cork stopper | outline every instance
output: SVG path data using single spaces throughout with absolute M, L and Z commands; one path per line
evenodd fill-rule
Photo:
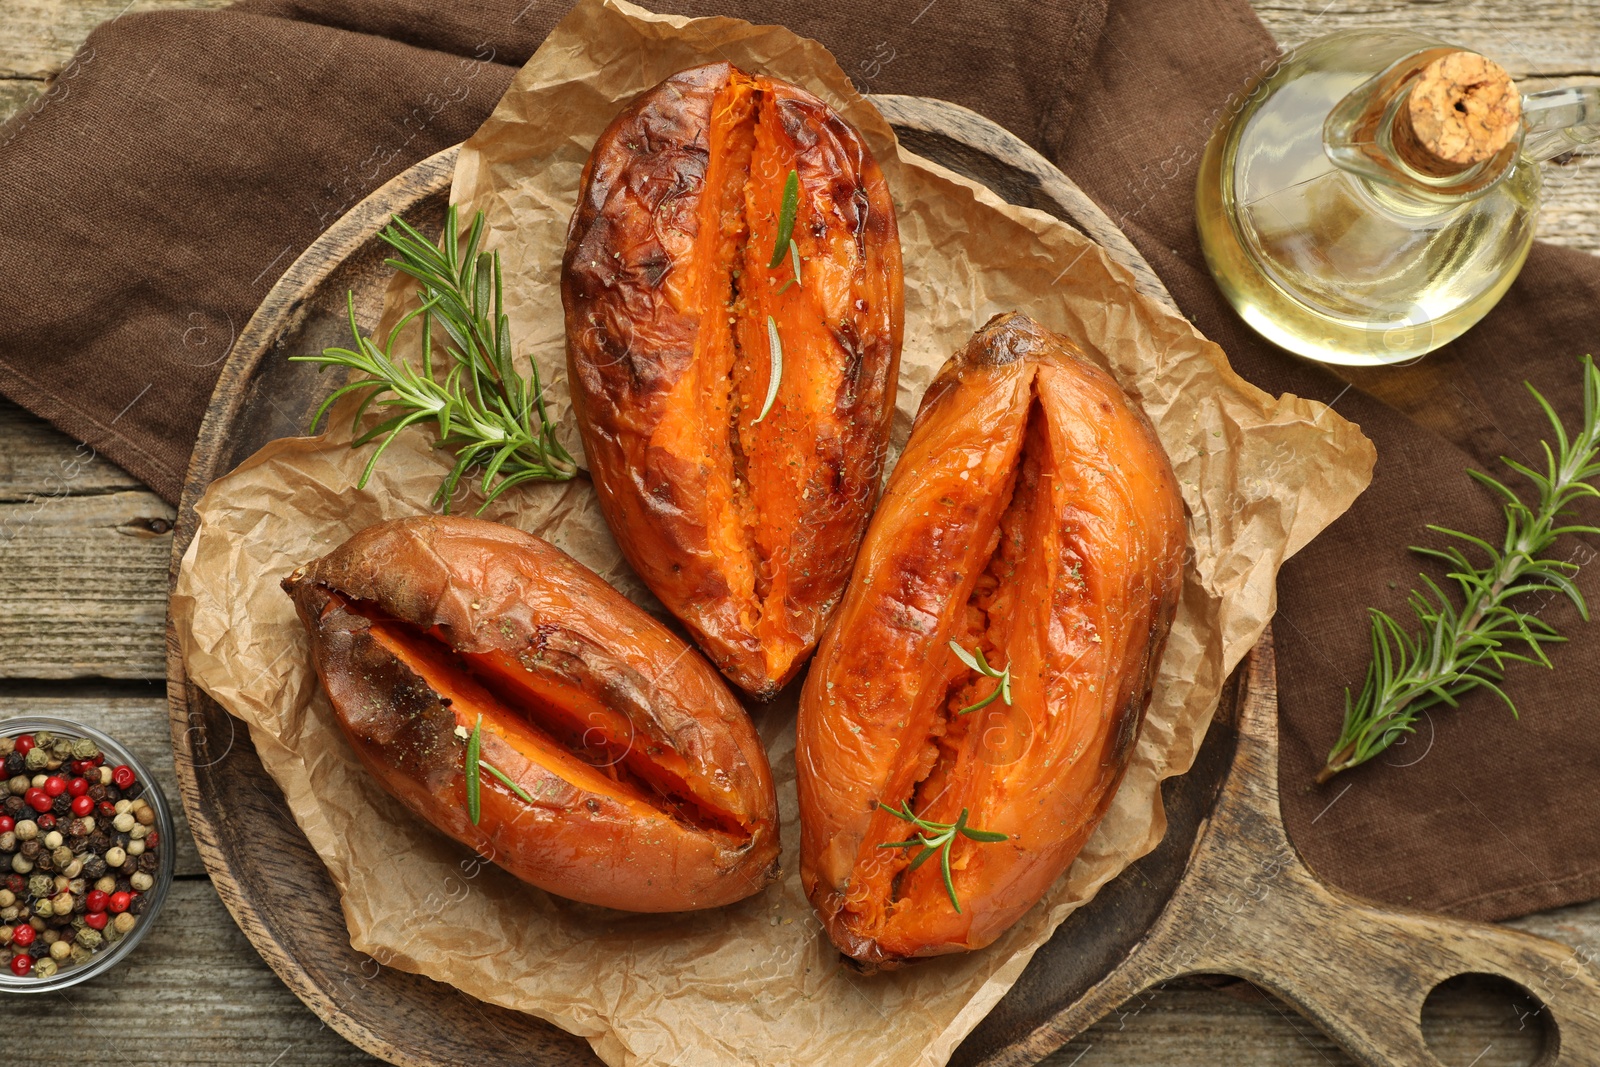
M 1498 64 L 1476 53 L 1454 50 L 1434 60 L 1424 68 L 1409 93 L 1395 126 L 1395 147 L 1407 163 L 1423 173 L 1441 177 L 1451 175 L 1496 156 L 1515 135 L 1521 119 L 1520 94 L 1508 73 Z

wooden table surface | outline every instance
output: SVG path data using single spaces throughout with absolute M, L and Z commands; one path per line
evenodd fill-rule
M 164 623 L 172 509 L 137 481 L 102 458 L 82 464 L 78 443 L 13 405 L 0 400 L 0 676 L 6 695 L 0 714 L 58 714 L 90 723 L 119 737 L 155 767 L 170 798 L 177 799 L 164 697 Z M 121 1065 L 229 1064 L 279 1066 L 376 1063 L 330 1030 L 285 989 L 246 941 L 219 900 L 183 826 L 179 835 L 178 882 L 157 927 L 129 962 L 107 977 L 25 1004 L 35 1033 L 71 1034 L 75 1062 L 114 1062 Z M 1200 978 L 1173 983 L 1129 1004 L 1045 1062 L 1053 1067 L 1155 1067 L 1175 1064 L 1286 1067 L 1350 1063 L 1301 1017 L 1239 981 Z M 1342 28 L 1411 27 L 1475 47 L 1500 60 L 1528 87 L 1600 79 L 1600 0 L 1509 0 L 1494 4 L 1393 0 L 1258 0 L 1256 8 L 1271 31 L 1287 45 Z M 0 119 L 29 104 L 97 24 L 128 10 L 222 5 L 214 0 L 0 0 Z M 1463 1067 L 1505 1067 L 1532 1062 L 1540 1040 L 1508 993 L 1471 981 L 1437 996 L 1424 1023 L 1441 1061 Z M 1539 236 L 1600 254 L 1600 164 L 1584 156 L 1551 175 Z M 1532 916 L 1510 924 L 1600 953 L 1600 901 Z M 0 1067 L 48 1061 L 20 1058 L 20 1047 L 0 1038 Z M 7 1002 L 13 1020 L 23 1006 Z

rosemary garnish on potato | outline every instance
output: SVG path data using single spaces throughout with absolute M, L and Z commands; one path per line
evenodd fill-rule
M 469 817 L 474 826 L 479 824 L 481 812 L 481 772 L 485 771 L 505 785 L 516 796 L 529 805 L 535 804 L 533 797 L 501 770 L 481 758 L 481 740 L 482 716 L 479 715 L 467 742 L 465 760 L 466 796 Z
M 752 421 L 752 425 L 761 423 L 770 411 L 775 401 L 783 371 L 783 351 L 777 325 L 773 316 L 769 315 L 767 319 L 767 330 L 769 343 L 770 365 L 768 388 L 762 408 L 757 417 Z
M 988 696 L 973 704 L 960 709 L 956 714 L 964 715 L 988 706 L 998 698 L 1003 698 L 1005 705 L 1012 705 L 1010 666 L 998 672 L 988 663 L 980 647 L 975 646 L 971 654 L 952 638 L 948 645 L 962 663 L 972 670 L 986 677 L 997 680 L 998 684 Z
M 348 367 L 358 376 L 338 389 L 319 408 L 312 422 L 312 431 L 335 402 L 347 394 L 367 391 L 352 420 L 357 427 L 370 404 L 391 410 L 391 416 L 355 438 L 353 448 L 381 439 L 356 485 L 365 487 L 381 455 L 400 432 L 415 424 L 435 423 L 436 447 L 451 449 L 457 460 L 431 501 L 447 513 L 462 477 L 481 472 L 482 510 L 507 489 L 531 480 L 566 481 L 580 472 L 577 464 L 558 439 L 547 408 L 536 362 L 525 381 L 514 368 L 508 316 L 504 313 L 502 275 L 498 253 L 480 252 L 486 220 L 477 212 L 462 244 L 455 206 L 447 212 L 443 237 L 437 247 L 397 215 L 379 236 L 399 254 L 385 263 L 418 280 L 421 304 L 398 321 L 382 347 L 358 332 L 351 295 L 348 300 L 350 324 L 357 348 L 327 348 L 321 354 L 289 357 L 294 361 Z M 401 331 L 420 318 L 422 338 L 422 365 L 420 371 L 393 355 Z M 434 323 L 444 331 L 448 365 L 434 366 Z
M 1501 461 L 1533 483 L 1539 499 L 1531 508 L 1510 487 L 1480 471 L 1467 472 L 1503 498 L 1507 530 L 1500 548 L 1468 533 L 1433 525 L 1426 528 L 1462 543 L 1484 559 L 1480 567 L 1456 544 L 1442 549 L 1413 546 L 1413 551 L 1446 562 L 1463 598 L 1459 608 L 1436 582 L 1422 574 L 1426 590 L 1411 590 L 1410 605 L 1422 627 L 1410 635 L 1387 613 L 1371 609 L 1372 659 L 1361 694 L 1352 700 L 1348 689 L 1342 732 L 1316 780 L 1320 783 L 1377 755 L 1410 731 L 1419 713 L 1438 704 L 1457 706 L 1458 698 L 1479 687 L 1496 694 L 1516 716 L 1516 707 L 1501 685 L 1507 664 L 1520 661 L 1553 667 L 1542 646 L 1565 640 L 1536 613 L 1542 602 L 1558 595 L 1567 597 L 1587 621 L 1587 604 L 1572 578 L 1580 564 L 1544 555 L 1562 534 L 1600 534 L 1600 527 L 1562 519 L 1578 499 L 1600 496 L 1591 480 L 1600 475 L 1600 377 L 1590 357 L 1584 356 L 1584 425 L 1572 439 L 1547 401 L 1530 383 L 1526 386 L 1543 409 L 1554 431 L 1555 447 L 1542 441 L 1546 467 L 1542 473 L 1503 456 Z
M 903 801 L 900 809 L 884 807 L 890 814 L 917 827 L 919 833 L 910 840 L 879 844 L 879 849 L 921 847 L 921 851 L 914 857 L 907 869 L 913 872 L 935 853 L 939 855 L 944 882 L 950 900 L 956 912 L 960 915 L 961 909 L 953 883 L 950 864 L 950 848 L 958 835 L 983 843 L 993 843 L 1008 840 L 1007 834 L 974 828 L 967 825 L 968 809 L 963 808 L 956 822 L 947 824 L 920 818 L 912 813 L 908 801 Z
M 799 182 L 797 169 L 790 169 L 787 175 L 780 210 L 774 247 L 769 263 L 769 269 L 776 270 L 780 265 L 793 244 L 792 236 L 798 208 L 799 190 Z M 798 257 L 796 253 L 796 278 L 798 279 Z

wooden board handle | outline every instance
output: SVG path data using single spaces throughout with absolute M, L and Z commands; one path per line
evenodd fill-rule
M 980 1061 L 983 1067 L 1009 1067 L 1033 1062 L 1132 1000 L 1156 983 L 1190 974 L 1232 974 L 1278 996 L 1308 1017 L 1359 1062 L 1370 1067 L 1444 1067 L 1427 1049 L 1421 1026 L 1422 1005 L 1438 983 L 1467 972 L 1497 975 L 1518 983 L 1541 1002 L 1547 1042 L 1540 1065 L 1600 1065 L 1600 973 L 1586 955 L 1568 946 L 1508 928 L 1395 909 L 1362 900 L 1318 881 L 1291 845 L 1281 822 L 1277 785 L 1278 755 L 1276 681 L 1270 634 L 1250 654 L 1237 706 L 1238 747 L 1212 812 L 1194 844 L 1186 871 L 1165 909 L 1142 940 L 1112 972 L 1048 1021 Z
M 1281 822 L 1277 785 L 1277 703 L 1271 642 L 1254 649 L 1239 707 L 1239 750 L 1206 832 L 1196 846 L 1188 875 L 1165 915 L 1193 932 L 1197 922 L 1206 928 L 1203 948 L 1181 947 L 1150 972 L 1225 973 L 1241 976 L 1293 1004 L 1364 1065 L 1439 1064 L 1426 1046 L 1421 1027 L 1422 1004 L 1438 983 L 1467 972 L 1502 976 L 1524 987 L 1543 1004 L 1551 1042 L 1542 1063 L 1600 1064 L 1600 976 L 1590 960 L 1569 946 L 1500 926 L 1401 910 L 1367 902 L 1319 882 L 1291 846 Z

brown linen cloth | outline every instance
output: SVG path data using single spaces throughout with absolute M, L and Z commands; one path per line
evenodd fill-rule
M 1366 605 L 1400 612 L 1419 565 L 1406 551 L 1434 520 L 1495 537 L 1501 523 L 1495 503 L 1462 473 L 1503 453 L 1533 458 L 1545 426 L 1519 383 L 1530 377 L 1570 420 L 1579 409 L 1577 360 L 1600 328 L 1600 263 L 1584 255 L 1540 246 L 1505 302 L 1475 332 L 1416 367 L 1371 380 L 1415 419 L 1256 339 L 1230 312 L 1206 276 L 1193 229 L 1192 181 L 1204 138 L 1229 97 L 1275 50 L 1245 1 L 1077 0 L 1051 5 L 913 0 L 908 4 L 692 1 L 653 4 L 657 9 L 781 22 L 828 45 L 862 90 L 943 96 L 986 114 L 1042 149 L 1109 210 L 1160 272 L 1184 309 L 1259 386 L 1333 403 L 1378 443 L 1377 480 L 1352 511 L 1282 572 L 1277 633 L 1282 704 L 1284 810 L 1294 841 L 1324 878 L 1371 898 L 1491 919 L 1600 896 L 1600 734 L 1587 727 L 1600 681 L 1600 627 L 1583 626 L 1569 607 L 1554 604 L 1547 615 L 1575 640 L 1552 651 L 1558 671 L 1514 670 L 1521 722 L 1482 694 L 1427 718 L 1413 742 L 1319 790 L 1307 786 L 1338 732 L 1344 685 L 1359 687 L 1366 657 Z M 0 130 L 0 391 L 96 447 L 174 501 L 210 390 L 233 336 L 277 277 L 320 229 L 398 170 L 470 134 L 566 6 L 564 0 L 484 0 L 440 6 L 420 0 L 247 0 L 228 9 L 129 15 L 99 29 L 45 97 Z M 1595 568 L 1583 568 L 1579 585 L 1596 597 Z M 1580 562 L 1594 555 L 1587 545 L 1566 545 Z

